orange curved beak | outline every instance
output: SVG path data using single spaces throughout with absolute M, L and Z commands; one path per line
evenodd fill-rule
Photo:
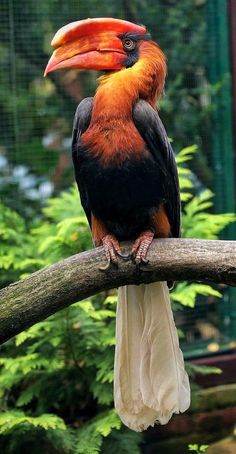
M 123 49 L 122 42 L 118 35 L 130 32 L 144 34 L 146 33 L 146 28 L 127 21 L 111 18 L 98 18 L 94 19 L 89 19 L 73 22 L 63 27 L 57 32 L 52 41 L 52 46 L 56 48 L 51 57 L 44 72 L 44 76 L 55 70 L 67 68 L 101 70 L 118 70 L 122 68 L 126 55 Z

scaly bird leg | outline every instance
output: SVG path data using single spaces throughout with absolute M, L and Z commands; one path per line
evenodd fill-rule
M 91 212 L 91 226 L 93 239 L 96 246 L 104 246 L 105 253 L 107 260 L 107 264 L 103 267 L 98 268 L 102 271 L 108 270 L 111 264 L 118 266 L 117 255 L 126 260 L 130 259 L 130 255 L 122 254 L 119 243 L 115 236 L 110 233 L 105 225 L 101 220 L 96 217 Z
M 107 259 L 107 263 L 104 267 L 102 266 L 99 268 L 102 272 L 108 269 L 113 262 L 117 267 L 117 254 L 122 256 L 121 252 L 120 247 L 118 240 L 114 236 L 110 234 L 107 228 L 103 222 L 91 213 L 91 226 L 93 239 L 96 246 L 104 245 L 105 254 Z
M 154 232 L 150 230 L 148 230 L 141 233 L 134 243 L 132 247 L 132 257 L 138 268 L 139 268 L 142 263 L 147 265 L 148 261 L 146 258 L 147 253 L 150 246 L 152 242 L 154 236 Z
M 117 267 L 118 265 L 117 259 L 117 255 L 121 257 L 126 260 L 131 256 L 123 254 L 122 254 L 118 240 L 116 239 L 114 235 L 108 234 L 102 238 L 102 243 L 104 247 L 105 253 L 107 260 L 107 264 L 103 267 L 98 268 L 102 271 L 109 269 L 110 265 L 113 264 Z

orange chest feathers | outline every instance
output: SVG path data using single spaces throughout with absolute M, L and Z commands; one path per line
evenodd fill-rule
M 145 143 L 135 126 L 132 120 L 124 119 L 110 119 L 101 124 L 97 122 L 94 122 L 81 137 L 81 141 L 90 155 L 99 159 L 102 165 L 116 164 L 118 165 L 130 158 L 135 158 L 137 159 L 142 158 L 148 154 L 145 145 Z

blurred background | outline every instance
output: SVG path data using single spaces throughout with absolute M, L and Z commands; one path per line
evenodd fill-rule
M 160 105 L 160 114 L 178 157 L 183 206 L 183 233 L 186 237 L 235 239 L 236 171 L 235 125 L 236 113 L 236 2 L 232 0 L 121 0 L 114 2 L 107 0 L 41 0 L 1 0 L 0 7 L 0 244 L 0 283 L 2 287 L 41 267 L 92 246 L 75 188 L 70 149 L 72 123 L 75 110 L 81 98 L 95 94 L 97 76 L 94 72 L 62 71 L 43 79 L 43 72 L 52 51 L 49 43 L 58 28 L 77 19 L 110 16 L 145 24 L 153 37 L 165 52 L 168 62 L 168 75 L 165 92 Z M 32 328 L 1 348 L 0 398 L 2 407 L 0 419 L 0 452 L 110 453 L 115 452 L 177 453 L 176 438 L 181 454 L 188 451 L 216 453 L 235 452 L 232 430 L 236 417 L 235 356 L 236 338 L 236 291 L 225 287 L 183 283 L 177 286 L 172 297 L 176 320 L 185 357 L 189 361 L 189 371 L 194 378 L 193 388 L 197 396 L 189 415 L 176 419 L 164 429 L 152 429 L 142 438 L 120 427 L 112 412 L 112 364 L 114 341 L 114 294 L 107 294 L 80 304 Z M 109 336 L 102 341 L 98 334 L 109 328 Z M 225 437 L 229 451 L 217 442 Z M 209 448 L 200 447 L 211 442 L 217 444 Z M 91 336 L 91 331 L 97 330 L 98 338 Z M 52 358 L 58 358 L 53 367 Z

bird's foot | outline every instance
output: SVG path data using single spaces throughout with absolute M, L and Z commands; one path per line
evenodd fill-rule
M 99 268 L 101 271 L 105 271 L 109 269 L 112 264 L 118 267 L 117 255 L 124 259 L 124 260 L 128 260 L 130 257 L 130 255 L 122 254 L 118 240 L 113 235 L 109 234 L 103 237 L 102 242 L 104 247 L 105 253 L 107 259 L 107 263 L 106 265 Z
M 141 233 L 134 243 L 132 247 L 132 258 L 134 262 L 137 266 L 138 271 L 139 270 L 141 264 L 147 264 L 148 262 L 147 258 L 146 258 L 148 250 L 152 242 L 154 236 L 154 232 L 150 230 L 148 230 Z

